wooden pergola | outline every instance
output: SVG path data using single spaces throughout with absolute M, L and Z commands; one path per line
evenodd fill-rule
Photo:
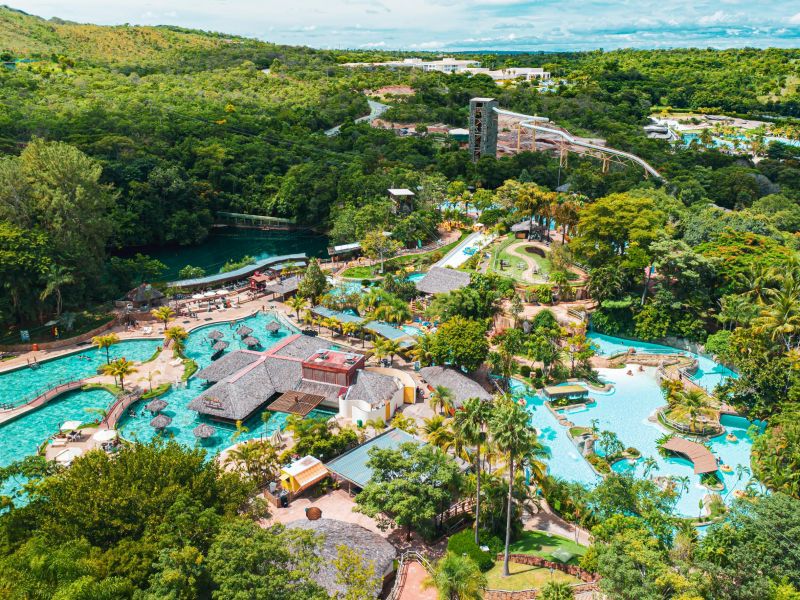
M 266 409 L 276 412 L 282 412 L 305 416 L 313 410 L 324 400 L 324 396 L 317 395 L 293 390 L 284 393 L 280 396 L 271 404 Z

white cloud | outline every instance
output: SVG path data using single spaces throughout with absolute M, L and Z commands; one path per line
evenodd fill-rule
M 794 15 L 790 17 L 789 16 L 788 23 L 796 25 L 800 25 L 800 12 L 799 12 Z
M 379 48 L 387 46 L 385 41 L 381 41 L 379 42 L 370 42 L 362 44 L 359 45 L 360 48 Z

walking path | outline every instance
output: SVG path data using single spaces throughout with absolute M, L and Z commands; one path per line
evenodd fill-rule
M 546 281 L 546 275 L 541 274 L 539 266 L 535 259 L 528 253 L 523 251 L 521 252 L 518 250 L 532 243 L 524 240 L 510 245 L 504 250 L 509 254 L 518 258 L 525 262 L 527 266 L 526 270 L 521 275 L 522 279 L 531 283 L 534 283 Z
M 587 530 L 569 523 L 553 512 L 546 500 L 542 499 L 540 511 L 531 517 L 523 518 L 525 530 L 534 531 L 542 531 L 558 535 L 573 540 L 582 545 L 587 546 L 591 546 L 591 535 Z
M 404 566 L 405 572 L 402 584 L 397 595 L 398 600 L 437 600 L 438 596 L 437 591 L 435 587 L 425 587 L 424 582 L 428 578 L 428 574 L 424 566 L 419 561 L 409 561 Z M 400 572 L 397 577 L 401 577 Z

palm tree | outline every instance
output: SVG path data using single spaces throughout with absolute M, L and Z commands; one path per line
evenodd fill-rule
M 231 442 L 235 442 L 242 434 L 249 432 L 249 428 L 245 427 L 240 419 L 235 422 L 235 431 L 231 437 Z
M 797 341 L 800 334 L 800 298 L 794 290 L 783 288 L 770 294 L 772 300 L 762 311 L 760 316 L 754 320 L 754 330 L 760 334 L 769 334 L 771 339 L 784 345 L 787 351 L 797 347 Z
M 563 300 L 563 290 L 569 283 L 569 279 L 568 275 L 565 271 L 561 270 L 559 271 L 555 271 L 550 273 L 549 277 L 549 281 L 556 286 L 556 292 L 559 298 L 559 300 Z
M 572 587 L 568 582 L 560 581 L 562 582 L 550 581 L 544 585 L 541 591 L 541 600 L 573 600 L 574 596 Z
M 508 484 L 506 526 L 503 573 L 504 577 L 509 576 L 509 547 L 511 539 L 511 520 L 514 484 L 514 471 L 518 457 L 528 455 L 537 444 L 535 433 L 528 426 L 529 416 L 526 410 L 509 398 L 504 398 L 497 403 L 489 421 L 489 427 L 495 444 L 501 452 L 506 453 L 506 463 L 508 471 Z
M 421 366 L 426 366 L 430 365 L 433 358 L 433 354 L 431 350 L 432 338 L 431 334 L 426 334 L 417 338 L 417 342 L 414 347 L 409 350 L 408 353 L 414 360 L 419 362 Z
M 677 400 L 679 404 L 686 408 L 690 416 L 690 427 L 693 432 L 695 428 L 696 418 L 700 413 L 702 409 L 706 404 L 706 398 L 705 394 L 697 390 L 690 390 L 688 391 L 680 391 L 677 395 Z
M 652 471 L 660 469 L 657 461 L 654 457 L 650 456 L 645 458 L 642 463 L 643 469 L 643 478 L 647 479 Z
M 189 334 L 182 326 L 173 326 L 166 330 L 164 336 L 166 340 L 172 341 L 173 345 L 173 354 L 180 354 L 184 348 L 185 342 Z
M 769 290 L 773 288 L 778 276 L 774 268 L 762 264 L 760 265 L 752 265 L 737 277 L 737 283 L 741 289 L 747 290 L 742 295 L 760 306 L 765 305 Z
M 156 319 L 164 323 L 164 332 L 166 332 L 167 326 L 169 322 L 174 316 L 174 311 L 168 306 L 162 306 L 152 310 L 151 313 Z
M 300 318 L 300 311 L 306 307 L 307 303 L 306 299 L 299 296 L 294 296 L 286 301 L 285 304 L 295 311 L 297 320 L 301 319 Z
M 149 392 L 153 392 L 152 384 L 153 377 L 162 373 L 157 370 L 150 370 L 145 377 L 138 379 L 143 382 L 146 381 L 148 382 L 148 388 Z
M 456 436 L 461 439 L 463 443 L 473 446 L 475 450 L 476 491 L 475 516 L 475 543 L 479 545 L 479 531 L 481 488 L 481 446 L 485 444 L 487 440 L 486 427 L 491 414 L 491 405 L 479 398 L 469 398 L 465 402 L 461 410 L 456 411 L 454 419 L 454 428 Z
M 392 366 L 395 355 L 400 352 L 401 348 L 398 342 L 393 340 L 385 340 L 382 344 L 382 349 L 384 356 L 388 356 L 390 360 L 390 366 Z
M 451 389 L 441 385 L 436 386 L 431 394 L 430 399 L 431 408 L 435 411 L 438 409 L 443 413 L 452 409 L 454 401 L 454 395 Z
M 60 265 L 51 265 L 45 275 L 45 286 L 40 295 L 40 300 L 44 301 L 52 295 L 55 295 L 56 301 L 56 317 L 60 316 L 62 308 L 62 298 L 61 287 L 70 284 L 74 282 L 74 277 L 71 271 Z
M 335 334 L 335 330 L 339 321 L 331 317 L 325 317 L 319 320 L 319 326 L 327 329 L 333 334 Z
M 107 364 L 110 364 L 110 347 L 120 342 L 119 337 L 113 333 L 102 335 L 93 337 L 91 341 L 98 349 L 105 349 L 106 351 Z
M 454 433 L 449 426 L 449 421 L 440 415 L 435 415 L 424 420 L 422 430 L 430 444 L 446 452 L 453 446 L 455 438 Z
M 134 367 L 134 363 L 124 358 L 119 358 L 102 367 L 102 373 L 108 375 L 114 376 L 114 378 L 119 380 L 120 387 L 124 392 L 124 378 L 136 372 L 138 370 Z
M 375 419 L 371 419 L 367 420 L 364 424 L 365 427 L 371 427 L 376 433 L 381 432 L 385 430 L 387 426 L 385 420 L 380 418 Z
M 679 488 L 678 495 L 682 495 L 684 493 L 689 489 L 691 481 L 689 476 L 679 476 L 674 478 L 674 482 L 675 481 Z
M 477 564 L 468 556 L 448 552 L 443 558 L 436 562 L 429 577 L 424 581 L 424 586 L 428 588 L 433 587 L 437 588 L 439 600 L 482 600 L 483 592 L 487 585 L 487 578 L 480 570 Z
M 341 324 L 341 330 L 342 334 L 348 337 L 354 337 L 356 333 L 357 333 L 359 329 L 359 325 L 354 322 L 345 322 Z
M 417 424 L 415 419 L 400 412 L 397 412 L 392 420 L 391 425 L 396 428 L 404 431 L 413 435 L 417 433 Z

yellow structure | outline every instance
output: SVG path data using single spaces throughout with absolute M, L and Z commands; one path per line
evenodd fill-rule
M 301 492 L 328 476 L 329 472 L 323 463 L 315 457 L 310 456 L 306 456 L 281 470 L 281 481 L 284 488 L 294 494 Z

